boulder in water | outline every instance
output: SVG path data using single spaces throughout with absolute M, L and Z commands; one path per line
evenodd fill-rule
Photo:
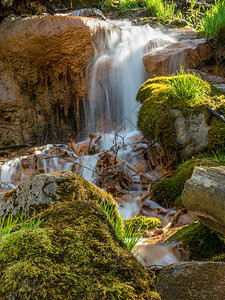
M 182 193 L 182 201 L 184 206 L 188 209 L 188 213 L 194 218 L 199 220 L 205 225 L 225 235 L 225 171 L 225 167 L 222 166 L 218 167 L 196 167 L 192 176 L 185 184 L 184 189 Z

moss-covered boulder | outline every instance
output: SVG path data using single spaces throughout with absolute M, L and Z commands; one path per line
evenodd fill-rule
M 225 236 L 205 226 L 199 222 L 195 222 L 181 228 L 170 236 L 167 241 L 170 242 L 180 242 L 183 244 L 184 248 L 188 250 L 191 260 L 199 260 L 197 261 L 207 260 L 222 261 L 225 256 Z
M 24 182 L 15 189 L 0 195 L 0 215 L 5 217 L 10 213 L 15 214 L 21 212 L 23 213 L 28 212 L 32 213 L 33 210 L 40 211 L 41 209 L 45 209 L 55 203 L 67 201 L 71 201 L 76 202 L 76 201 L 91 202 L 97 204 L 102 204 L 107 202 L 116 216 L 122 220 L 117 210 L 117 203 L 110 194 L 105 192 L 93 184 L 83 179 L 76 174 L 70 171 L 60 172 L 38 175 Z
M 44 212 L 42 214 L 43 221 L 40 228 L 19 230 L 4 236 L 0 242 L 0 299 L 16 299 L 20 300 L 29 299 L 44 299 L 48 300 L 57 299 L 137 299 L 160 299 L 147 273 L 144 268 L 127 249 L 125 245 L 119 240 L 112 226 L 99 206 L 89 198 L 90 202 L 82 201 L 72 201 L 55 204 Z
M 174 177 L 172 178 L 165 178 L 158 182 L 153 186 L 152 193 L 153 200 L 162 205 L 168 207 L 176 205 L 183 206 L 181 196 L 186 180 L 190 179 L 196 166 L 207 166 L 211 167 L 218 166 L 224 163 L 225 165 L 225 162 L 219 162 L 212 158 L 211 159 L 207 158 L 194 158 L 187 161 L 179 166 Z
M 179 76 L 160 77 L 147 80 L 140 88 L 137 95 L 137 101 L 142 104 L 138 114 L 138 127 L 149 142 L 156 141 L 161 145 L 166 153 L 176 157 L 180 160 L 192 157 L 194 155 L 207 149 L 218 151 L 223 151 L 225 148 L 225 123 L 207 111 L 206 106 L 210 106 L 221 114 L 225 114 L 225 97 L 206 82 L 195 76 L 181 72 Z

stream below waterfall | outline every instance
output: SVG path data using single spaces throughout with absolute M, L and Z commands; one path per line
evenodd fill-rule
M 137 130 L 136 125 L 137 114 L 139 107 L 136 101 L 136 95 L 139 87 L 147 78 L 143 65 L 142 58 L 145 53 L 159 47 L 163 47 L 168 43 L 175 42 L 174 38 L 148 26 L 131 26 L 128 21 L 117 21 L 112 23 L 121 28 L 121 33 L 111 32 L 107 35 L 101 50 L 101 44 L 97 52 L 93 69 L 89 103 L 85 115 L 87 133 L 91 133 L 89 138 L 76 144 L 72 141 L 66 145 L 58 144 L 47 145 L 24 150 L 0 157 L 0 193 L 13 189 L 19 184 L 33 176 L 40 174 L 58 171 L 66 171 L 71 170 L 87 180 L 96 184 L 113 195 L 117 199 L 121 215 L 126 219 L 142 214 L 148 217 L 160 217 L 163 226 L 169 223 L 176 210 L 164 208 L 152 201 L 149 192 L 151 184 L 158 178 L 163 177 L 167 163 L 161 155 L 160 149 L 151 149 Z M 164 265 L 172 263 L 178 260 L 170 247 L 166 247 L 154 245 L 155 257 L 143 259 L 147 265 L 156 262 Z M 143 256 L 147 251 L 147 244 L 143 248 Z

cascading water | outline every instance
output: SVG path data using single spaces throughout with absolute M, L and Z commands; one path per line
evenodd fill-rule
M 102 154 L 109 153 L 115 156 L 115 161 L 123 162 L 118 170 L 125 173 L 133 182 L 122 196 L 117 198 L 120 204 L 119 209 L 125 219 L 132 217 L 135 213 L 140 212 L 140 208 L 144 191 L 140 173 L 148 178 L 153 176 L 151 168 L 146 168 L 145 173 L 139 172 L 135 164 L 139 163 L 136 152 L 138 148 L 143 150 L 147 146 L 136 138 L 140 135 L 136 130 L 136 116 L 139 106 L 136 101 L 136 95 L 139 87 L 147 78 L 143 64 L 142 58 L 146 51 L 150 51 L 156 48 L 165 46 L 167 43 L 174 42 L 174 39 L 158 30 L 154 30 L 148 26 L 144 27 L 131 26 L 128 21 L 115 21 L 118 30 L 103 30 L 102 35 L 96 42 L 96 55 L 93 67 L 91 85 L 87 107 L 85 112 L 88 132 L 99 132 L 102 136 L 99 142 L 99 152 L 91 155 L 87 151 L 81 154 L 71 151 L 70 145 L 49 145 L 29 150 L 19 157 L 0 160 L 0 193 L 16 187 L 20 183 L 37 174 L 59 171 L 73 170 L 85 179 L 96 183 L 98 172 L 96 168 Z M 146 201 L 145 205 L 150 207 L 149 216 L 160 217 L 164 226 L 169 220 L 170 211 Z M 165 264 L 171 262 L 171 254 L 168 261 L 167 257 Z M 118 131 L 117 140 L 115 144 L 115 135 Z M 116 190 L 119 185 L 115 185 Z M 177 260 L 172 257 L 172 261 Z
M 118 21 L 113 23 L 122 29 L 122 32 L 108 33 L 107 40 L 108 47 L 101 52 L 94 65 L 90 95 L 90 114 L 89 119 L 92 125 L 92 129 L 99 132 L 121 131 L 135 129 L 136 125 L 136 116 L 139 106 L 136 101 L 136 96 L 139 86 L 147 79 L 142 59 L 145 51 L 150 48 L 151 41 L 155 48 L 173 41 L 174 39 L 148 26 L 145 27 L 131 26 L 128 21 Z

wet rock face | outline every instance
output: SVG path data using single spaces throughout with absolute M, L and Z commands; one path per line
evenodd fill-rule
M 225 292 L 225 263 L 221 262 L 187 262 L 179 263 L 166 267 L 160 272 L 159 276 L 159 280 L 157 284 L 157 290 L 162 298 L 164 300 L 190 300 L 213 299 L 223 299 Z
M 209 44 L 205 39 L 201 40 L 189 41 L 182 41 L 177 43 L 173 43 L 159 50 L 152 51 L 144 56 L 143 60 L 146 71 L 149 77 L 170 75 L 180 70 L 180 64 L 186 68 L 195 68 L 197 67 L 202 63 L 200 62 L 208 60 L 213 56 L 213 52 Z
M 92 60 L 95 54 L 95 42 L 104 30 L 111 30 L 113 26 L 101 20 L 69 16 L 44 16 L 42 17 L 30 17 L 23 19 L 16 17 L 6 19 L 0 26 L 0 126 L 0 147 L 30 143 L 43 144 L 67 140 L 67 134 L 70 130 L 75 137 L 79 133 L 84 123 L 84 109 L 88 86 L 87 82 Z
M 225 235 L 225 217 L 224 213 L 225 209 L 225 167 L 195 167 L 194 172 L 191 178 L 186 183 L 182 195 L 182 201 L 184 206 L 188 209 L 188 213 L 194 218 L 199 220 L 205 225 Z

